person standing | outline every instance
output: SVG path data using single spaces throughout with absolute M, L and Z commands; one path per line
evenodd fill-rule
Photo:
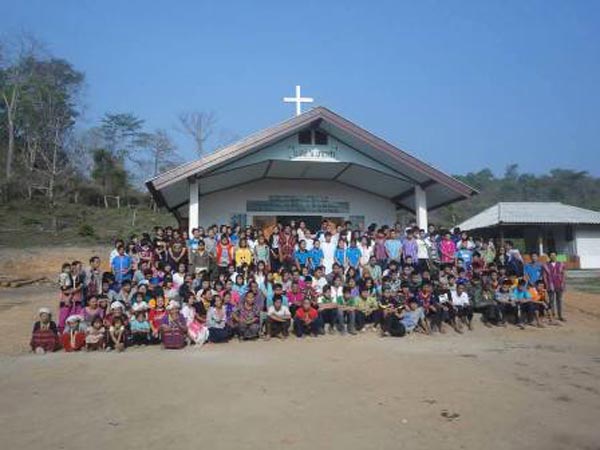
M 557 260 L 557 255 L 555 251 L 551 251 L 549 255 L 550 260 L 543 266 L 543 276 L 546 286 L 549 298 L 550 306 L 552 313 L 557 315 L 559 321 L 565 321 L 562 314 L 562 306 L 563 294 L 566 286 L 565 279 L 565 265 Z

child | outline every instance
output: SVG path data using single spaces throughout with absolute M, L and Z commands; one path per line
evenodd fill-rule
M 86 351 L 104 350 L 105 346 L 105 337 L 106 331 L 104 327 L 103 320 L 100 316 L 94 316 L 91 321 L 90 326 L 86 330 L 86 336 L 85 340 L 86 346 Z
M 70 263 L 64 263 L 61 268 L 61 272 L 59 276 L 60 297 L 58 323 L 58 328 L 59 332 L 63 332 L 67 317 L 71 316 L 71 312 L 73 305 L 73 296 L 72 292 L 73 284 L 73 280 L 71 274 L 71 267 Z
M 80 351 L 85 345 L 85 332 L 86 328 L 81 315 L 71 315 L 66 319 L 65 328 L 62 337 L 62 344 L 65 351 L 67 352 Z
M 116 316 L 112 318 L 112 323 L 109 328 L 108 339 L 108 345 L 107 350 L 115 349 L 119 352 L 125 351 L 125 346 L 126 328 L 125 323 L 122 316 Z
M 30 344 L 32 351 L 38 354 L 43 354 L 47 352 L 54 352 L 60 347 L 57 327 L 55 322 L 51 320 L 51 313 L 49 308 L 43 307 L 38 310 L 39 321 L 36 321 L 34 325 Z
M 151 327 L 146 315 L 146 305 L 142 302 L 135 305 L 133 309 L 134 317 L 130 322 L 131 341 L 132 345 L 146 345 L 150 342 Z

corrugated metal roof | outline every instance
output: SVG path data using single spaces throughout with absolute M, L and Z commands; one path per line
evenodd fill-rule
M 600 224 L 600 212 L 599 212 L 557 202 L 500 202 L 493 206 L 470 218 L 458 225 L 462 230 L 470 230 L 484 228 L 501 224 Z

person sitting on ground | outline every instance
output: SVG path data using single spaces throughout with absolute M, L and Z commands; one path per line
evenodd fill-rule
M 66 322 L 62 337 L 62 346 L 66 352 L 72 352 L 81 350 L 85 345 L 85 336 L 86 326 L 81 315 L 70 315 L 66 320 Z
M 254 291 L 248 291 L 235 312 L 233 317 L 235 322 L 240 340 L 247 340 L 256 339 L 259 337 L 260 327 L 260 312 L 255 303 Z
M 320 323 L 323 325 L 323 330 L 320 332 L 324 332 L 325 324 L 329 325 L 329 333 L 332 334 L 337 326 L 339 330 L 338 319 L 338 304 L 335 298 L 332 297 L 332 290 L 331 286 L 327 284 L 322 289 L 322 294 L 318 296 L 317 302 L 318 306 L 318 312 L 321 319 Z
M 350 335 L 356 335 L 356 295 L 353 295 L 352 288 L 346 285 L 343 289 L 343 295 L 341 301 L 338 305 L 337 312 L 338 329 L 342 335 L 347 331 Z
M 151 327 L 149 321 L 148 321 L 146 312 L 147 308 L 145 303 L 141 302 L 133 306 L 133 317 L 130 322 L 131 344 L 137 346 L 149 344 L 151 335 Z
M 294 319 L 294 330 L 297 337 L 301 338 L 308 335 L 312 335 L 314 337 L 318 336 L 321 327 L 318 313 L 316 309 L 312 307 L 309 299 L 305 299 L 301 308 L 297 310 Z
M 430 329 L 424 313 L 423 308 L 420 307 L 416 298 L 412 298 L 409 302 L 408 308 L 401 310 L 399 314 L 401 322 L 406 332 L 409 333 L 416 331 L 429 335 L 430 333 Z
M 59 349 L 60 345 L 57 325 L 52 319 L 50 308 L 45 307 L 41 307 L 38 312 L 39 320 L 34 323 L 30 344 L 31 350 L 38 354 L 43 354 L 47 352 L 53 352 Z
M 207 319 L 206 323 L 209 330 L 208 338 L 211 343 L 218 343 L 227 342 L 231 336 L 231 330 L 228 324 L 228 316 L 226 307 L 225 307 L 223 298 L 216 294 L 213 298 L 213 306 L 210 307 L 207 314 Z
M 289 308 L 283 304 L 281 295 L 275 294 L 273 301 L 273 305 L 270 306 L 267 313 L 268 314 L 267 327 L 267 337 L 271 337 L 288 338 L 291 316 Z
M 453 314 L 451 314 L 451 322 L 454 328 L 458 333 L 462 333 L 462 325 L 466 325 L 469 330 L 472 330 L 473 309 L 470 303 L 469 295 L 467 294 L 464 283 L 456 284 L 456 291 L 451 290 Z
M 86 330 L 85 345 L 86 351 L 92 351 L 103 350 L 105 349 L 106 335 L 106 330 L 104 326 L 103 320 L 100 316 L 95 316 L 89 325 Z
M 178 302 L 174 300 L 171 300 L 166 308 L 166 315 L 163 317 L 161 325 L 161 334 L 163 347 L 166 349 L 180 349 L 185 347 L 188 333 L 185 317 L 180 312 L 180 306 Z
M 373 326 L 374 328 L 378 323 L 378 305 L 377 298 L 373 295 L 367 284 L 362 284 L 359 288 L 359 295 L 355 300 L 356 305 L 355 316 L 356 330 L 361 331 L 367 327 Z
M 532 310 L 533 305 L 531 293 L 528 290 L 528 284 L 526 280 L 520 279 L 517 283 L 517 287 L 513 291 L 513 295 L 516 305 L 515 311 L 516 317 L 516 325 L 522 329 L 524 322 L 526 323 L 529 316 L 533 315 Z

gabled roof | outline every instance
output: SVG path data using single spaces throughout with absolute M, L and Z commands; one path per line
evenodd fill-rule
M 493 206 L 470 218 L 458 225 L 462 230 L 472 230 L 490 227 L 502 224 L 510 225 L 531 224 L 600 224 L 600 212 L 586 209 L 557 202 L 500 202 Z
M 355 149 L 380 165 L 385 165 L 387 173 L 377 172 L 360 164 L 342 163 L 322 163 L 316 168 L 317 163 L 304 163 L 293 162 L 294 166 L 302 169 L 293 175 L 298 178 L 329 180 L 348 185 L 387 198 L 398 206 L 410 210 L 414 209 L 414 185 L 420 185 L 428 194 L 429 210 L 473 196 L 478 191 L 398 148 L 324 107 L 316 107 L 300 115 L 258 132 L 198 160 L 176 167 L 146 182 L 148 188 L 159 205 L 164 206 L 174 213 L 187 204 L 187 179 L 194 178 L 200 179 L 200 194 L 205 195 L 235 185 L 236 180 L 256 181 L 260 179 L 275 178 L 271 172 L 286 173 L 286 177 L 292 177 L 291 161 L 278 160 L 274 166 L 271 161 L 256 161 L 245 166 L 237 165 L 235 171 L 226 176 L 220 176 L 230 164 L 257 153 L 307 128 L 319 128 L 351 148 Z M 179 213 L 185 215 L 185 211 L 180 209 Z M 205 180 L 206 186 L 201 185 Z

